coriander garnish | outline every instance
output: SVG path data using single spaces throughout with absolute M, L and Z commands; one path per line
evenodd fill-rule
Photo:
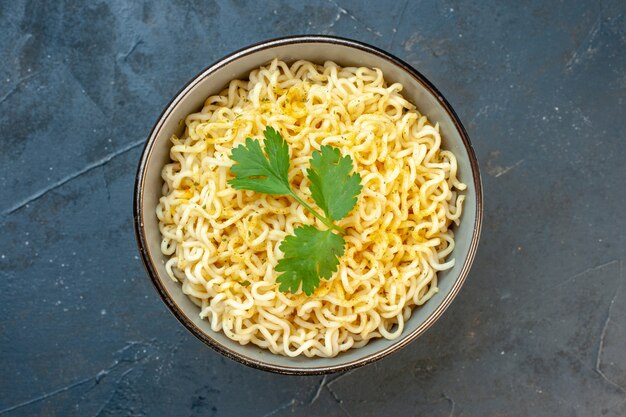
M 247 137 L 245 144 L 233 149 L 231 159 L 236 163 L 230 168 L 235 178 L 228 181 L 233 188 L 249 190 L 274 195 L 290 195 L 322 222 L 329 230 L 321 230 L 309 225 L 296 228 L 293 235 L 288 236 L 281 242 L 280 249 L 285 255 L 277 264 L 276 271 L 283 273 L 277 278 L 281 291 L 296 293 L 300 287 L 308 296 L 319 286 L 320 278 L 329 279 L 337 269 L 339 257 L 343 255 L 345 242 L 342 235 L 346 232 L 332 222 L 346 216 L 352 209 L 362 188 L 360 182 L 361 178 L 358 173 L 350 174 L 353 168 L 351 156 L 341 157 L 340 149 L 325 145 L 313 153 L 307 175 L 310 182 L 311 197 L 324 214 L 319 213 L 294 192 L 288 180 L 289 160 L 289 148 L 287 143 L 276 130 L 268 126 L 264 132 L 265 139 L 262 150 L 259 141 Z

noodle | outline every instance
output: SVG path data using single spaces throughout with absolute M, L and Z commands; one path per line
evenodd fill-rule
M 207 319 L 213 329 L 244 345 L 250 343 L 284 356 L 331 357 L 349 349 L 364 346 L 371 338 L 399 338 L 414 306 L 421 306 L 437 292 L 437 272 L 453 267 L 454 260 L 445 260 L 455 247 L 451 224 L 460 222 L 465 185 L 458 180 L 456 157 L 442 148 L 438 124 L 434 125 L 401 95 L 402 84 L 387 85 L 379 68 L 342 68 L 330 61 L 321 66 L 302 60 L 289 65 L 277 60 L 250 73 L 248 81 L 234 80 L 220 94 L 208 97 L 201 112 L 188 115 L 183 137 L 172 137 L 171 160 L 162 170 L 163 194 L 156 209 L 162 238 L 161 250 L 169 259 L 165 266 L 171 278 L 182 283 L 182 289 L 200 309 L 200 316 Z M 307 200 L 309 194 L 306 172 L 311 154 L 325 144 L 340 148 L 342 155 L 350 155 L 364 187 L 352 212 L 336 224 L 347 230 L 345 252 L 332 279 L 324 280 L 311 296 L 279 292 L 274 268 L 282 255 L 278 245 L 300 225 L 315 225 L 324 230 L 324 225 L 292 198 L 237 190 L 228 185 L 231 149 L 244 142 L 246 137 L 261 138 L 266 125 L 279 130 L 289 145 L 291 154 L 289 180 L 295 191 Z

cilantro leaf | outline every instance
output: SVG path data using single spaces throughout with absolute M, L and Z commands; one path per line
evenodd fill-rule
M 278 263 L 275 270 L 283 273 L 277 279 L 280 291 L 296 293 L 301 285 L 303 292 L 307 295 L 311 295 L 320 282 L 320 278 L 329 279 L 337 269 L 339 262 L 338 258 L 344 254 L 344 238 L 328 230 L 320 230 L 312 226 L 308 225 L 296 228 L 293 235 L 288 236 L 281 242 L 280 249 L 284 253 L 284 257 Z
M 232 150 L 231 159 L 237 163 L 231 167 L 231 171 L 236 177 L 227 181 L 233 188 L 249 190 L 267 194 L 283 195 L 292 194 L 288 179 L 289 161 L 289 148 L 287 143 L 276 130 L 268 126 L 264 132 L 265 139 L 263 151 L 258 141 L 247 137 L 244 145 L 240 145 Z
M 309 179 L 311 183 L 310 188 L 312 197 L 316 203 L 324 212 L 330 220 L 340 220 L 350 212 L 357 202 L 357 197 L 361 191 L 362 187 L 360 183 L 361 179 L 359 173 L 349 174 L 353 169 L 353 162 L 350 156 L 341 157 L 340 150 L 331 146 L 325 145 L 321 147 L 321 152 L 314 152 L 310 161 L 311 167 L 307 171 Z
M 227 182 L 234 188 L 278 195 L 290 195 L 330 229 L 320 230 L 313 226 L 303 226 L 295 229 L 294 234 L 285 238 L 279 247 L 285 256 L 278 262 L 275 271 L 283 273 L 277 277 L 280 291 L 296 293 L 301 287 L 304 293 L 311 295 L 322 279 L 329 279 L 337 269 L 339 258 L 344 255 L 345 239 L 332 231 L 335 230 L 342 234 L 346 231 L 332 222 L 347 216 L 356 203 L 356 198 L 361 191 L 361 178 L 358 173 L 350 174 L 353 169 L 353 162 L 350 156 L 341 157 L 340 149 L 329 146 L 322 146 L 321 151 L 313 153 L 307 174 L 311 183 L 310 187 L 312 198 L 323 211 L 325 215 L 321 214 L 307 203 L 304 199 L 294 192 L 289 183 L 288 174 L 290 165 L 288 145 L 279 132 L 268 126 L 264 132 L 265 140 L 262 149 L 259 141 L 247 137 L 245 143 L 232 150 L 231 159 L 236 163 L 231 166 L 231 171 L 235 177 Z M 240 285 L 250 284 L 247 280 Z

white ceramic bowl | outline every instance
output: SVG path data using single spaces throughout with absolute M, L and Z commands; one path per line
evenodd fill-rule
M 456 114 L 446 100 L 424 76 L 401 60 L 377 48 L 350 40 L 324 36 L 298 36 L 262 42 L 229 55 L 208 67 L 190 81 L 173 99 L 160 116 L 151 132 L 142 154 L 136 180 L 134 206 L 135 231 L 141 256 L 147 271 L 161 298 L 180 322 L 198 338 L 227 357 L 257 368 L 285 374 L 318 374 L 350 369 L 370 363 L 402 348 L 426 331 L 444 312 L 458 292 L 468 273 L 478 245 L 482 218 L 482 193 L 478 164 L 467 134 Z M 244 346 L 210 329 L 208 321 L 200 319 L 198 307 L 192 303 L 182 291 L 180 285 L 169 278 L 164 267 L 166 258 L 160 251 L 161 236 L 155 211 L 162 189 L 161 169 L 169 160 L 170 136 L 183 133 L 179 121 L 191 113 L 199 110 L 207 97 L 220 91 L 233 79 L 246 78 L 250 71 L 267 63 L 276 57 L 287 62 L 303 59 L 318 63 L 330 60 L 342 66 L 361 66 L 381 68 L 388 83 L 399 82 L 404 86 L 403 95 L 433 122 L 439 122 L 443 140 L 443 146 L 454 153 L 458 160 L 458 177 L 468 186 L 460 226 L 455 229 L 456 246 L 450 257 L 456 260 L 454 268 L 438 274 L 439 291 L 424 305 L 414 310 L 401 336 L 397 340 L 375 339 L 362 348 L 352 349 L 333 358 L 291 358 L 273 354 L 251 344 Z

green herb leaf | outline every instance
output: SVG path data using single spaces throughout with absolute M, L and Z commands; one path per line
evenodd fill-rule
M 339 262 L 338 258 L 344 254 L 344 238 L 328 230 L 323 231 L 309 225 L 295 228 L 294 234 L 286 237 L 280 245 L 280 250 L 284 252 L 284 257 L 278 263 L 275 269 L 278 272 L 284 272 L 277 279 L 280 291 L 296 293 L 301 286 L 303 292 L 310 296 L 319 285 L 320 278 L 329 279 L 337 269 Z
M 312 197 L 316 203 L 324 212 L 329 220 L 340 220 L 350 212 L 357 202 L 357 197 L 361 191 L 362 187 L 360 183 L 361 179 L 359 173 L 349 174 L 353 169 L 353 162 L 350 156 L 341 157 L 340 149 L 326 145 L 321 147 L 321 152 L 315 151 L 310 162 L 312 167 L 307 170 L 309 179 L 311 183 L 310 188 Z
M 265 139 L 264 144 L 265 155 L 258 141 L 247 137 L 244 145 L 240 145 L 232 150 L 231 159 L 238 162 L 231 167 L 231 171 L 236 177 L 228 181 L 232 188 L 250 190 L 267 194 L 283 195 L 292 193 L 288 180 L 289 160 L 289 151 L 288 144 L 276 130 L 268 126 L 264 132 Z
M 290 195 L 322 222 L 329 230 L 320 230 L 312 226 L 303 226 L 295 229 L 294 235 L 286 237 L 279 247 L 285 255 L 278 263 L 275 270 L 282 273 L 277 279 L 280 291 L 296 293 L 301 287 L 304 293 L 310 296 L 319 285 L 320 279 L 328 279 L 336 272 L 339 259 L 344 253 L 345 242 L 342 236 L 335 234 L 332 229 L 342 234 L 346 231 L 332 222 L 347 216 L 356 203 L 356 196 L 362 191 L 360 174 L 349 174 L 353 169 L 352 159 L 348 156 L 341 158 L 340 149 L 323 145 L 320 152 L 314 152 L 310 162 L 312 167 L 308 171 L 312 198 L 326 215 L 322 215 L 291 189 L 288 178 L 289 164 L 289 148 L 287 143 L 276 130 L 268 126 L 264 131 L 265 141 L 262 149 L 259 141 L 247 138 L 245 144 L 232 149 L 231 159 L 236 163 L 230 168 L 235 177 L 227 182 L 234 188 L 250 190 L 267 194 Z

